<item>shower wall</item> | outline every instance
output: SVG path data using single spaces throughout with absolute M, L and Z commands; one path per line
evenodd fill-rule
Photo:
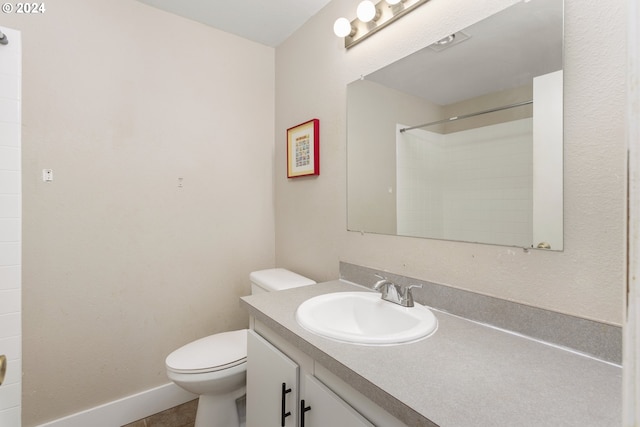
M 22 371 L 21 348 L 21 43 L 20 32 L 0 26 L 0 31 L 8 37 L 9 44 L 0 46 L 0 354 L 6 355 L 8 360 L 6 378 L 0 389 L 0 427 L 19 427 L 21 423 L 21 384 Z
M 397 145 L 397 204 L 398 234 L 431 237 L 451 240 L 478 241 L 527 247 L 531 245 L 532 229 L 533 164 L 532 159 L 532 119 L 522 119 L 501 124 L 488 126 L 470 131 L 442 134 L 420 130 L 415 130 L 399 135 Z

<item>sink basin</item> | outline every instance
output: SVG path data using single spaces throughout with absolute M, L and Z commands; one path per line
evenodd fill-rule
M 374 345 L 388 345 L 412 342 L 427 337 L 437 329 L 437 319 L 429 309 L 416 303 L 414 307 L 407 308 L 381 299 L 381 294 L 372 292 L 338 292 L 321 295 L 310 299 L 302 303 L 296 311 L 296 320 L 302 327 L 318 335 L 340 341 L 359 344 Z

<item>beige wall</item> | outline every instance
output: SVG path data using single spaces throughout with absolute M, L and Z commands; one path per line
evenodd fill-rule
M 442 118 L 442 113 L 439 107 L 423 99 L 400 92 L 367 80 L 357 80 L 349 85 L 348 92 L 347 119 L 349 123 L 348 137 L 351 142 L 348 147 L 347 156 L 350 160 L 350 166 L 347 171 L 349 216 L 348 229 L 356 231 L 363 230 L 389 234 L 397 234 L 396 134 L 396 124 L 409 125 Z
M 523 86 L 516 88 L 488 94 L 451 104 L 444 107 L 444 117 L 446 118 L 468 114 L 486 110 L 497 107 L 528 101 L 533 99 L 533 82 L 532 84 Z M 443 125 L 444 133 L 452 133 L 484 126 L 532 117 L 533 115 L 533 109 L 532 105 L 526 105 L 488 114 L 481 115 L 447 123 Z
M 346 52 L 341 40 L 331 34 L 332 23 L 339 16 L 353 17 L 358 0 L 334 0 L 292 37 L 276 49 L 276 264 L 294 269 L 317 280 L 337 278 L 339 260 L 382 269 L 531 305 L 615 324 L 621 324 L 625 258 L 625 149 L 623 124 L 625 107 L 625 9 L 617 0 L 566 0 L 565 133 L 565 252 L 526 251 L 505 247 L 346 232 L 346 85 L 357 78 L 512 4 L 514 0 L 432 0 L 399 21 Z M 285 173 L 284 129 L 313 117 L 321 119 L 321 176 L 304 180 L 287 180 Z
M 47 12 L 40 16 L 2 15 L 2 24 L 23 31 L 23 267 L 23 322 L 24 341 L 23 426 L 34 425 L 166 383 L 164 359 L 170 351 L 195 338 L 248 325 L 247 316 L 238 306 L 238 297 L 249 292 L 248 274 L 253 269 L 271 267 L 274 262 L 273 178 L 274 88 L 274 50 L 165 13 L 132 0 L 60 0 L 46 4 Z M 54 182 L 44 184 L 41 178 L 42 168 L 53 168 Z

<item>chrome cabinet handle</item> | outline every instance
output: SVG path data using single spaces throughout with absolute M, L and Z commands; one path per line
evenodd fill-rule
M 7 360 L 5 355 L 0 355 L 0 385 L 4 382 L 7 366 Z

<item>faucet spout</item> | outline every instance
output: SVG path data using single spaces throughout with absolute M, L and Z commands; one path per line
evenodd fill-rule
M 373 289 L 381 292 L 381 298 L 386 301 L 394 303 L 406 307 L 414 307 L 414 301 L 411 289 L 414 288 L 421 288 L 423 285 L 412 285 L 404 287 L 396 284 L 384 277 L 377 274 L 375 276 L 381 279 L 373 285 Z

